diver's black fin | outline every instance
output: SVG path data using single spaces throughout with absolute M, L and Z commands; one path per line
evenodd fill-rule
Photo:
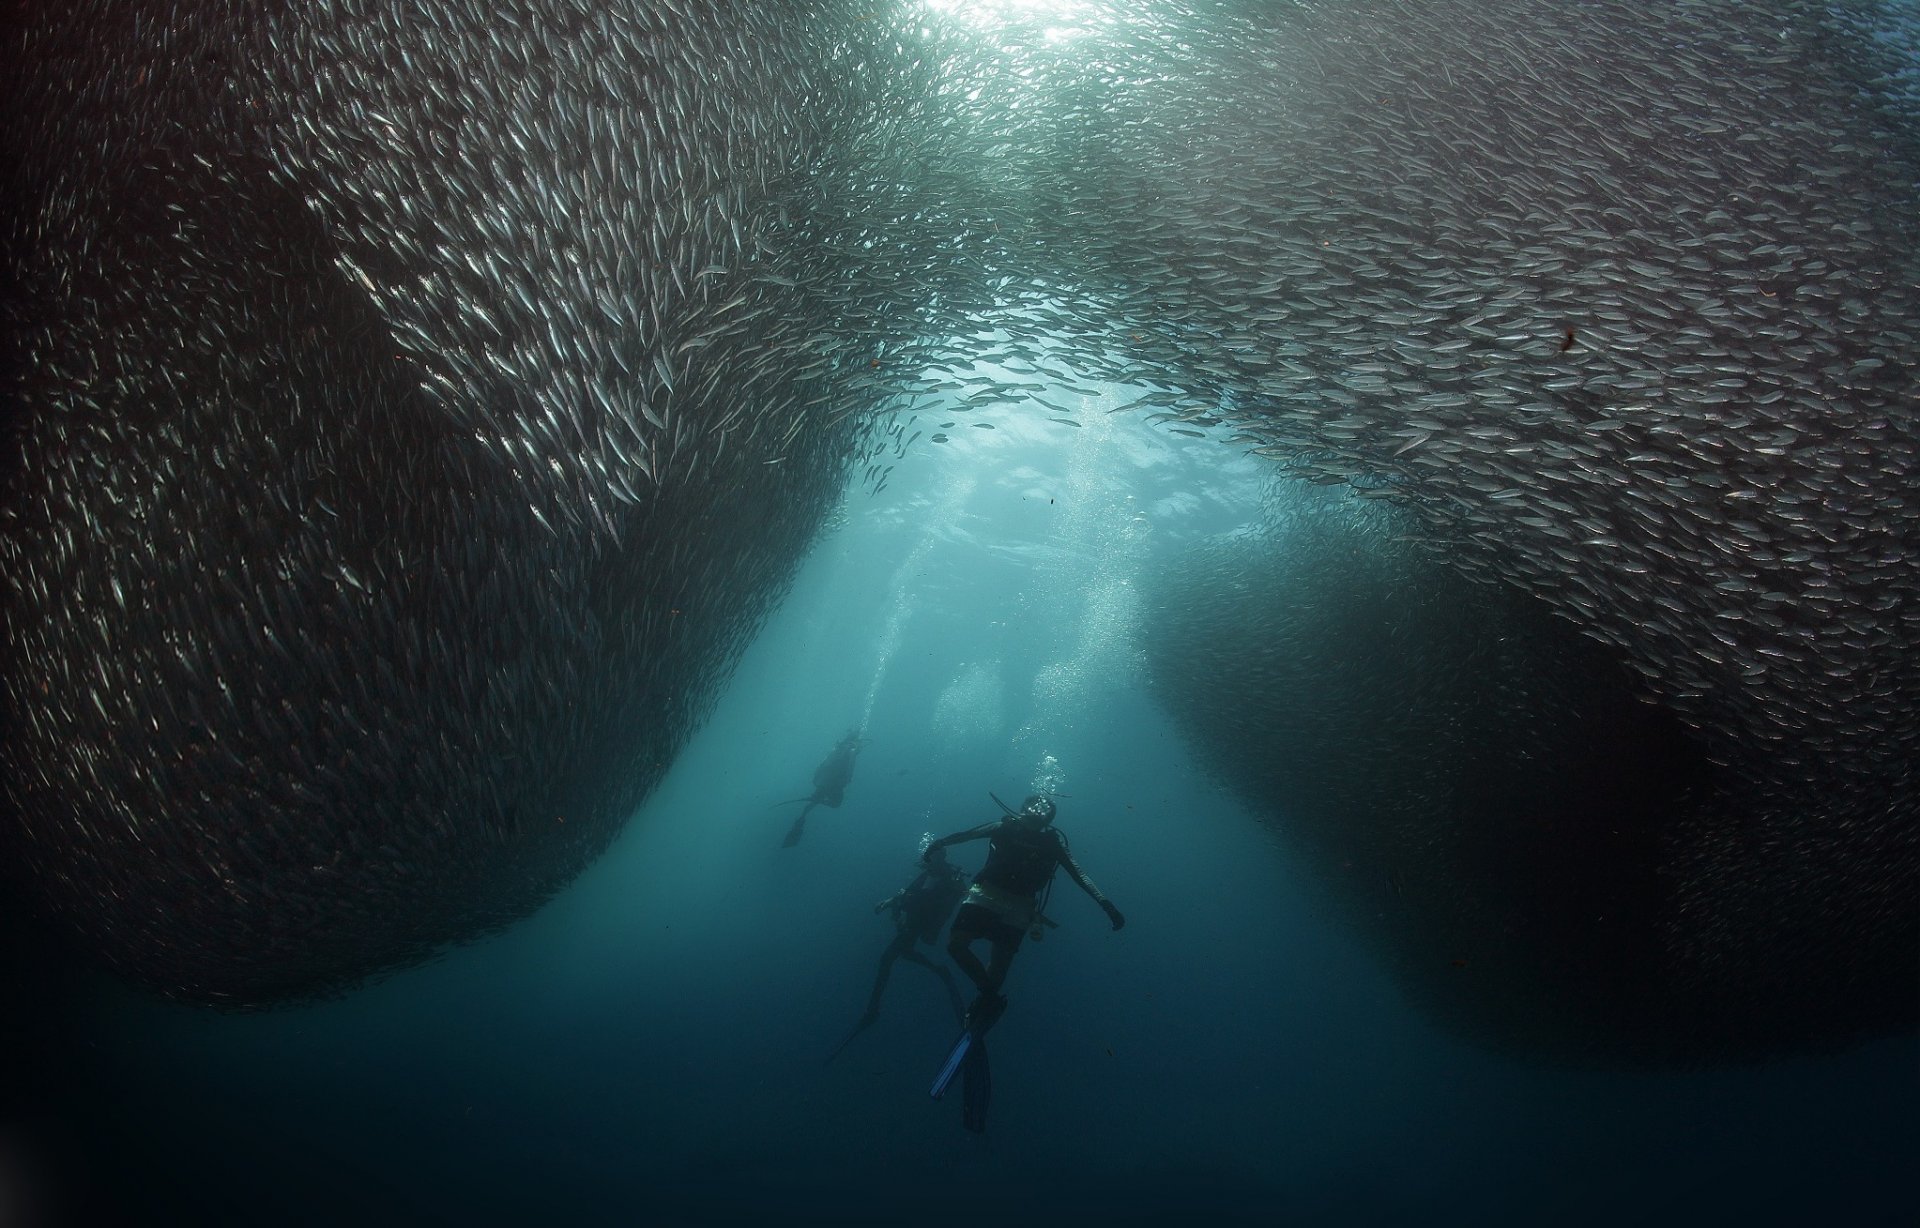
M 973 1133 L 984 1133 L 987 1113 L 991 1098 L 991 1081 L 987 1049 L 983 1037 L 972 1043 L 962 1062 L 963 1076 L 963 1127 Z
M 878 1017 L 877 1012 L 872 1014 L 864 1015 L 854 1026 L 836 1048 L 827 1057 L 823 1065 L 829 1065 L 850 1045 L 852 1041 L 868 1027 Z
M 806 817 L 813 807 L 810 803 L 799 815 L 783 840 L 782 847 L 792 848 L 799 843 L 803 836 Z

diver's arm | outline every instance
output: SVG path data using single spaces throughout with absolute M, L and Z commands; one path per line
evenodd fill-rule
M 1125 918 L 1109 899 L 1105 896 L 1085 873 L 1069 853 L 1062 849 L 1059 854 L 1060 864 L 1066 868 L 1070 876 L 1107 914 L 1114 930 L 1120 930 L 1125 924 Z
M 991 836 L 1002 820 L 993 820 L 969 830 L 952 834 L 930 842 L 922 854 L 922 861 L 932 850 Z

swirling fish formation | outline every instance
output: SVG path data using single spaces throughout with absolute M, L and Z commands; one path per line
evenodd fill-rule
M 1757 805 L 1686 840 L 1669 939 L 1744 986 L 1768 958 L 1809 959 L 1854 935 L 1889 944 L 1915 935 L 1914 702 L 1920 695 L 1914 354 L 1920 329 L 1915 88 L 1898 11 L 1858 4 L 1518 0 L 1006 6 L 332 1 L 289 7 L 85 3 L 27 17 L 5 80 L 8 468 L 0 527 L 10 859 L 35 897 L 115 968 L 189 999 L 270 1000 L 343 985 L 525 912 L 602 848 L 685 735 L 848 475 L 899 436 L 891 414 L 1070 407 L 1094 380 L 1134 385 L 1140 410 L 1272 458 L 1277 470 L 1397 503 L 1447 571 L 1532 596 L 1598 643 Z M 945 374 L 990 360 L 1016 380 Z

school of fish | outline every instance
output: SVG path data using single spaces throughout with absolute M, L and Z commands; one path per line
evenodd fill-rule
M 243 1005 L 331 991 L 524 915 L 592 859 L 668 764 L 849 479 L 884 485 L 888 450 L 941 445 L 901 434 L 903 414 L 934 407 L 945 430 L 995 412 L 1071 416 L 1093 380 L 1146 389 L 1127 412 L 1270 457 L 1278 473 L 1391 502 L 1444 573 L 1530 596 L 1632 673 L 1634 693 L 1682 723 L 1741 810 L 1708 807 L 1662 862 L 1664 959 L 1754 1008 L 1815 983 L 1810 966 L 1846 947 L 1868 952 L 1831 979 L 1872 980 L 1920 935 L 1916 759 L 1920 162 L 1910 23 L 1877 4 L 1493 0 L 1029 6 L 338 0 L 289 7 L 92 0 L 23 15 L 0 60 L 0 342 L 8 424 L 0 514 L 6 868 L 1 871 L 109 966 L 166 994 Z M 1212 685 L 1250 644 L 1292 636 L 1284 610 L 1247 611 L 1166 693 Z M 1271 696 L 1227 684 L 1210 701 L 1270 731 Z M 940 376 L 987 360 L 1017 381 Z
M 1230 779 L 1299 841 L 1367 879 L 1349 898 L 1415 992 L 1493 1043 L 1600 1060 L 1695 1060 L 1844 1043 L 1920 1023 L 1911 952 L 1920 948 L 1920 845 L 1914 788 L 1920 691 L 1916 336 L 1920 334 L 1913 73 L 1876 64 L 1849 32 L 1796 5 L 1583 6 L 1550 16 L 1507 5 L 1342 17 L 1341 101 L 1286 143 L 1294 192 L 1245 207 L 1276 261 L 1214 274 L 1224 300 L 1261 303 L 1287 345 L 1233 354 L 1226 395 L 1267 447 L 1309 481 L 1340 480 L 1414 514 L 1404 534 L 1465 575 L 1535 598 L 1637 675 L 1631 691 L 1682 722 L 1708 776 L 1663 802 L 1665 825 L 1564 860 L 1577 832 L 1544 853 L 1521 837 L 1493 856 L 1461 802 L 1396 757 L 1447 741 L 1397 728 L 1411 680 L 1374 673 L 1350 716 L 1315 728 L 1298 691 L 1274 684 L 1266 666 L 1311 670 L 1317 611 L 1282 600 L 1313 567 L 1247 544 L 1171 578 L 1150 646 L 1161 689 Z M 1292 811 L 1302 786 L 1286 769 L 1327 773 L 1333 747 L 1360 747 L 1343 787 L 1373 795 L 1314 794 L 1319 813 Z M 1447 632 L 1416 660 L 1458 699 L 1476 685 L 1457 675 L 1477 637 Z M 1522 777 L 1542 734 L 1509 717 L 1501 769 Z M 1584 799 L 1547 794 L 1537 824 L 1568 823 Z M 1581 724 L 1587 716 L 1561 696 L 1526 719 Z M 1237 601 L 1255 572 L 1268 601 Z M 1616 906 L 1572 915 L 1600 892 Z

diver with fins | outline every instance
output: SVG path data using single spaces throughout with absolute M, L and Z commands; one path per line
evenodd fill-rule
M 1001 991 L 1012 959 L 1027 936 L 1038 940 L 1052 923 L 1043 913 L 1056 871 L 1062 868 L 1105 911 L 1115 932 L 1124 927 L 1125 918 L 1075 862 L 1064 834 L 1052 826 L 1057 811 L 1053 801 L 1039 794 L 1028 796 L 1017 813 L 991 794 L 1006 816 L 929 843 L 925 856 L 930 858 L 951 845 L 982 839 L 990 841 L 986 863 L 976 876 L 952 925 L 947 946 L 948 954 L 980 991 L 967 1013 L 964 1029 L 932 1086 L 931 1095 L 939 1099 L 956 1073 L 965 1071 L 963 1125 L 976 1133 L 983 1130 L 991 1088 L 985 1037 L 1004 1012 L 1007 1002 Z M 969 948 L 984 938 L 990 945 L 989 961 L 984 964 Z
M 846 1046 L 879 1016 L 880 1005 L 894 963 L 902 957 L 929 970 L 942 979 L 957 1022 L 965 1019 L 965 1005 L 952 970 L 920 953 L 915 946 L 935 943 L 968 889 L 967 871 L 947 861 L 944 849 L 930 848 L 930 832 L 921 845 L 920 873 L 892 896 L 875 904 L 874 913 L 890 912 L 896 929 L 894 938 L 882 954 L 865 1013 L 826 1061 L 830 1064 Z
M 852 778 L 856 755 L 866 743 L 856 728 L 847 733 L 814 772 L 814 790 L 808 797 L 791 799 L 775 805 L 786 805 L 804 801 L 804 806 L 783 840 L 782 847 L 793 847 L 801 841 L 807 816 L 816 806 L 840 807 L 845 790 Z

